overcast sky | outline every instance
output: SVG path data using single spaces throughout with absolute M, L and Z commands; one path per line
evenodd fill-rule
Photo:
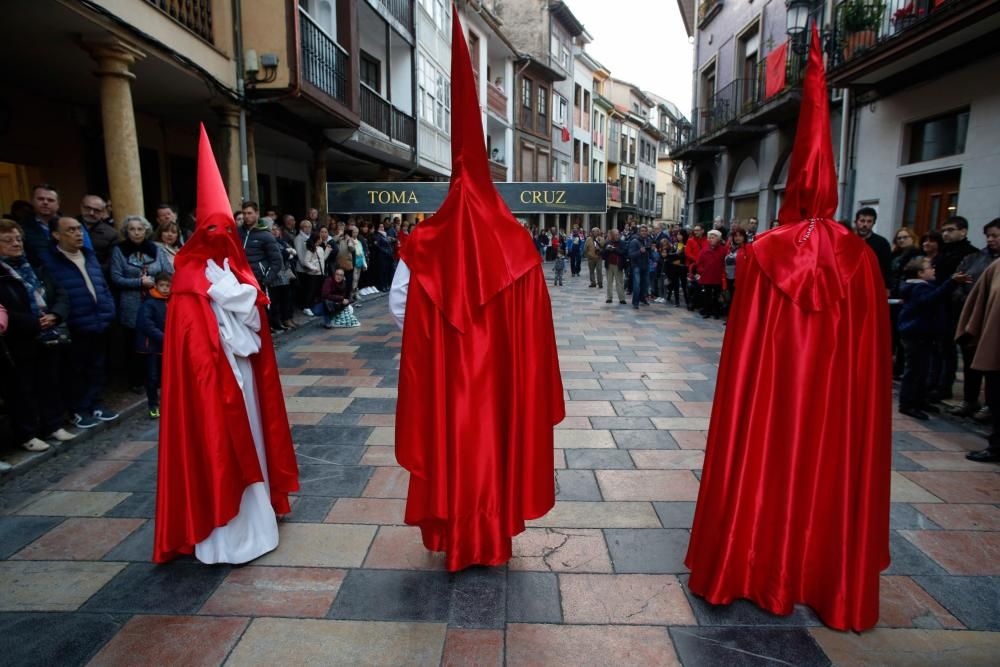
M 611 71 L 612 76 L 626 80 L 675 103 L 686 116 L 690 114 L 693 47 L 689 41 L 675 0 L 567 0 L 567 4 L 576 17 L 583 23 L 594 41 L 585 48 L 589 53 Z

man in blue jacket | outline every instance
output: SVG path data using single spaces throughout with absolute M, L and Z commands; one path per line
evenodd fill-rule
M 70 304 L 68 322 L 71 339 L 71 404 L 74 424 L 80 428 L 92 428 L 100 422 L 117 419 L 118 414 L 100 405 L 106 380 L 105 355 L 107 330 L 115 318 L 114 300 L 103 275 L 100 264 L 94 252 L 84 246 L 83 228 L 77 219 L 69 217 L 61 217 L 52 225 L 51 234 L 54 243 L 43 257 L 45 265 L 53 279 L 68 293 Z
M 646 296 L 648 288 L 650 242 L 647 225 L 640 225 L 637 234 L 633 234 L 628 243 L 628 256 L 632 269 L 632 304 L 635 309 L 639 309 L 640 304 L 647 305 Z

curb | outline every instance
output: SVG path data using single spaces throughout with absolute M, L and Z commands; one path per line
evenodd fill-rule
M 50 458 L 54 457 L 92 439 L 101 433 L 118 427 L 133 416 L 144 412 L 145 399 L 141 398 L 119 410 L 119 418 L 111 422 L 102 422 L 90 429 L 79 430 L 74 439 L 64 442 L 45 441 L 50 444 L 50 448 L 43 452 L 29 452 L 16 448 L 13 455 L 17 460 L 12 462 L 13 468 L 5 473 L 0 473 L 0 482 L 5 483 L 32 470 Z M 312 316 L 294 330 L 272 337 L 276 349 L 283 347 L 286 341 L 294 341 L 306 332 L 321 327 L 322 318 Z M 377 293 L 358 300 L 358 304 L 364 305 L 385 297 L 388 293 Z

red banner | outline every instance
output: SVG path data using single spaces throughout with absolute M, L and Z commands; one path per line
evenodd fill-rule
M 766 70 L 765 97 L 768 98 L 780 92 L 785 87 L 786 77 L 787 42 L 782 44 L 768 54 L 766 61 Z

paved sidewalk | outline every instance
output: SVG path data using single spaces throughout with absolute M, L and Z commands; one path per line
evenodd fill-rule
M 307 332 L 278 353 L 303 483 L 276 551 L 244 567 L 204 566 L 188 559 L 159 567 L 150 564 L 155 477 L 155 428 L 138 419 L 0 486 L 0 641 L 4 663 L 16 665 L 247 665 L 654 665 L 995 664 L 1000 653 L 1000 467 L 967 462 L 964 451 L 983 447 L 983 439 L 948 421 L 895 420 L 892 528 L 893 566 L 883 575 L 881 627 L 861 635 L 826 630 L 806 607 L 780 619 L 743 602 L 719 608 L 706 605 L 686 591 L 683 561 L 697 490 L 723 326 L 658 303 L 637 313 L 630 306 L 604 305 L 604 294 L 577 277 L 552 290 L 568 417 L 556 432 L 558 506 L 515 540 L 515 557 L 506 568 L 475 568 L 451 575 L 442 570 L 442 558 L 424 551 L 417 530 L 402 525 L 407 476 L 395 463 L 392 450 L 400 337 L 382 300 L 361 310 L 361 329 Z

